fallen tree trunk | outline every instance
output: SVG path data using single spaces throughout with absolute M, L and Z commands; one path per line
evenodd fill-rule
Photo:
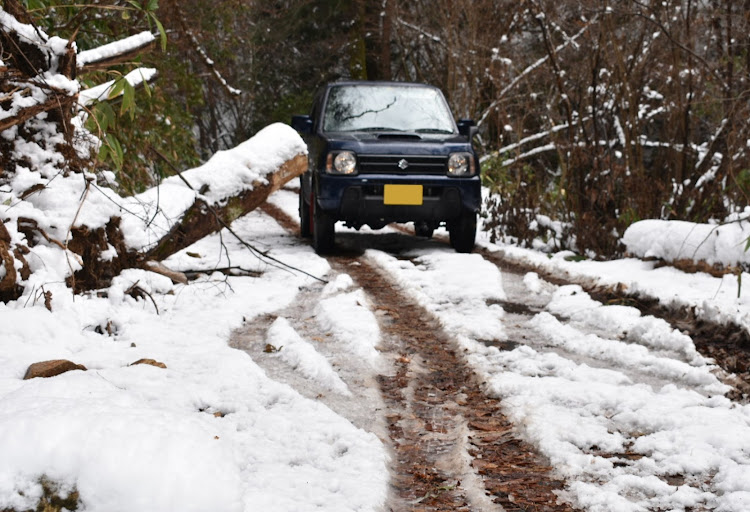
M 275 172 L 268 177 L 266 183 L 257 183 L 254 187 L 228 199 L 224 205 L 211 207 L 205 200 L 198 198 L 185 213 L 181 222 L 175 225 L 165 237 L 153 248 L 144 254 L 144 258 L 159 261 L 187 247 L 202 238 L 230 224 L 239 217 L 259 207 L 267 198 L 270 194 L 279 189 L 291 179 L 300 175 L 307 169 L 307 155 L 299 154 L 287 161 Z
M 289 126 L 278 124 L 268 127 L 238 147 L 217 155 L 203 166 L 169 178 L 160 186 L 145 192 L 134 198 L 123 198 L 124 210 L 132 211 L 135 205 L 154 207 L 157 197 L 167 204 L 170 197 L 182 196 L 181 200 L 186 206 L 179 211 L 169 210 L 169 205 L 164 204 L 164 218 L 173 219 L 157 226 L 143 220 L 157 216 L 162 210 L 153 208 L 139 218 L 134 215 L 123 217 L 112 215 L 106 225 L 94 228 L 84 225 L 73 226 L 66 248 L 80 257 L 80 268 L 68 278 L 68 285 L 77 292 L 106 287 L 113 278 L 126 268 L 141 268 L 152 271 L 152 262 L 163 260 L 210 234 L 229 226 L 233 221 L 257 208 L 275 191 L 307 170 L 307 157 L 304 142 Z M 148 242 L 128 239 L 127 233 L 150 230 Z M 253 165 L 253 161 L 263 161 L 262 165 Z M 227 187 L 227 180 L 236 180 Z

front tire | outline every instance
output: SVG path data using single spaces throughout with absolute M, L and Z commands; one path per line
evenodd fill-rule
M 449 237 L 451 245 L 457 253 L 468 253 L 472 251 L 474 247 L 476 237 L 477 219 L 476 213 L 464 211 L 458 219 L 452 222 L 449 227 Z
M 313 196 L 313 227 L 312 232 L 314 250 L 319 254 L 326 254 L 331 252 L 334 246 L 335 236 L 335 220 L 328 214 L 321 209 L 317 203 L 317 201 Z

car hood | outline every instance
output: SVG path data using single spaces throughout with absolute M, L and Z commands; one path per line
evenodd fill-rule
M 471 152 L 471 146 L 465 137 L 455 134 L 421 134 L 405 132 L 349 132 L 326 134 L 329 150 L 349 150 L 359 154 L 405 154 L 446 155 L 453 152 Z

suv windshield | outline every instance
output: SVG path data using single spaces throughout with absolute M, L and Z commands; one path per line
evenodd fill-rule
M 434 88 L 391 85 L 343 85 L 334 87 L 330 90 L 325 112 L 323 131 L 328 132 L 373 131 L 405 131 L 421 133 L 454 133 L 454 125 L 451 113 L 439 91 Z

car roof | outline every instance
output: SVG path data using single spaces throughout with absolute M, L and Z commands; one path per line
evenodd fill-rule
M 379 85 L 388 86 L 399 86 L 420 87 L 424 87 L 438 89 L 436 86 L 430 84 L 415 82 L 389 81 L 368 80 L 343 80 L 341 81 L 331 82 L 326 85 L 327 88 L 344 85 L 362 85 L 375 86 Z

